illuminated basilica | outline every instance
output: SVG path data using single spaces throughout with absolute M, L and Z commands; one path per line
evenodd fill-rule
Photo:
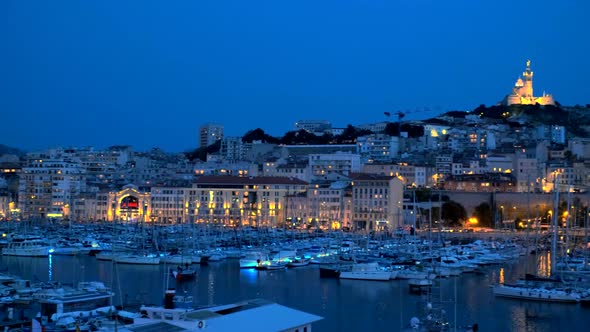
M 527 59 L 526 66 L 526 70 L 522 73 L 523 78 L 519 77 L 515 84 L 511 94 L 507 95 L 502 101 L 502 104 L 507 106 L 515 104 L 528 105 L 533 105 L 537 104 L 544 105 L 554 105 L 555 103 L 553 98 L 551 95 L 543 93 L 543 95 L 539 97 L 534 97 L 533 92 L 533 72 L 531 69 L 531 61 Z

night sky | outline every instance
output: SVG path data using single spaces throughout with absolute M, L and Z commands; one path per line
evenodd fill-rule
M 385 120 L 384 112 L 407 111 L 407 119 L 427 118 L 449 110 L 470 110 L 481 104 L 493 105 L 508 93 L 524 67 L 527 59 L 533 60 L 535 96 L 551 92 L 562 105 L 590 104 L 590 60 L 589 1 L 380 0 L 334 1 L 312 0 L 226 1 L 222 0 L 114 1 L 43 1 L 1 0 L 0 5 L 0 143 L 24 149 L 38 149 L 56 146 L 93 146 L 101 148 L 116 144 L 130 144 L 138 151 L 158 147 L 168 151 L 183 151 L 197 146 L 197 128 L 204 122 L 217 122 L 225 125 L 226 136 L 241 136 L 248 130 L 260 127 L 272 135 L 281 135 L 300 119 L 326 119 L 338 127 Z

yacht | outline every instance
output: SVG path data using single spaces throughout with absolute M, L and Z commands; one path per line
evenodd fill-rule
M 350 270 L 341 270 L 340 275 L 340 279 L 351 279 L 366 280 L 387 281 L 391 279 L 392 274 L 389 269 L 385 269 L 379 266 L 378 263 L 357 263 L 353 264 Z
M 576 290 L 569 288 L 547 288 L 543 286 L 526 285 L 516 284 L 511 285 L 506 284 L 495 285 L 493 289 L 495 296 L 539 301 L 552 302 L 571 302 L 573 303 L 578 302 L 585 296 Z
M 2 254 L 6 256 L 17 256 L 40 257 L 47 257 L 50 253 L 50 247 L 44 241 L 39 238 L 33 239 L 13 239 L 8 245 L 8 246 L 2 249 Z

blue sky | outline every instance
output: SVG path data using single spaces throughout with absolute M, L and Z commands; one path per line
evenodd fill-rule
M 590 29 L 587 18 L 590 5 L 587 1 L 369 0 L 227 1 L 223 0 L 149 1 L 38 1 L 4 0 L 0 2 L 0 109 L 2 114 L 0 143 L 27 149 L 36 149 L 54 146 L 93 146 L 100 148 L 115 144 L 131 144 L 138 150 L 160 147 L 169 151 L 182 151 L 197 146 L 197 128 L 206 121 L 225 124 L 226 135 L 241 136 L 248 130 L 260 127 L 274 135 L 281 135 L 300 119 L 327 119 L 340 126 L 385 120 L 383 112 L 408 111 L 408 119 L 429 117 L 448 110 L 471 110 L 480 104 L 493 105 L 507 94 L 530 57 L 535 74 L 535 93 L 547 91 L 564 105 L 590 103 L 590 85 L 586 82 L 590 72 Z

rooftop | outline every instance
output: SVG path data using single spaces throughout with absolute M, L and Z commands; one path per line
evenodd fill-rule
M 270 177 L 266 176 L 256 177 L 249 177 L 227 176 L 200 176 L 195 180 L 194 184 L 236 184 L 249 185 L 272 184 L 299 185 L 306 185 L 307 182 L 300 180 L 296 178 L 288 177 Z

